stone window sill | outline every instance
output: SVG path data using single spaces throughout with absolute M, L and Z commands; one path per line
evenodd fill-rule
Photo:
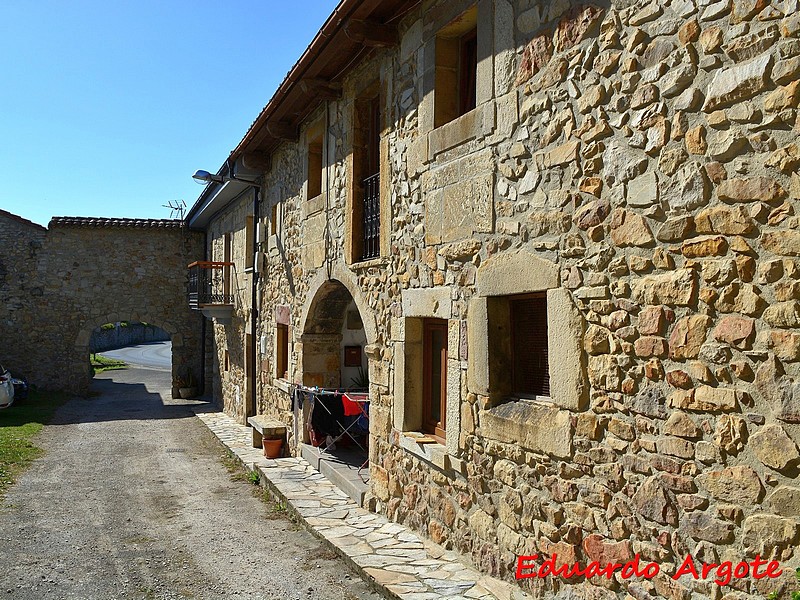
M 302 219 L 305 219 L 312 215 L 320 212 L 325 208 L 326 198 L 326 194 L 323 190 L 323 192 L 313 197 L 306 200 L 301 206 Z
M 400 447 L 424 462 L 437 468 L 442 471 L 450 472 L 454 471 L 466 476 L 466 463 L 449 454 L 443 444 L 437 441 L 420 444 L 416 440 L 422 437 L 434 439 L 430 436 L 417 432 L 401 432 L 399 437 Z
M 438 154 L 454 148 L 474 139 L 480 139 L 491 133 L 495 126 L 495 110 L 494 101 L 489 101 L 462 115 L 430 131 L 428 135 L 428 160 L 434 159 Z
M 273 379 L 273 386 L 283 391 L 288 394 L 290 393 L 291 383 L 290 381 L 280 378 L 282 379 Z
M 367 269 L 373 267 L 383 267 L 387 266 L 389 262 L 387 257 L 379 257 L 373 259 L 365 260 L 353 263 L 350 265 L 351 269 L 356 270 L 362 270 Z

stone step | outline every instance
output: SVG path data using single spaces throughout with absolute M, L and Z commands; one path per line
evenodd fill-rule
M 360 465 L 352 465 L 353 460 L 346 459 L 356 457 L 356 453 L 347 453 L 342 457 L 321 452 L 319 449 L 307 444 L 302 444 L 301 455 L 310 465 L 321 473 L 330 481 L 349 496 L 358 506 L 363 507 L 366 493 L 369 489 L 369 470 L 367 465 L 359 473 Z

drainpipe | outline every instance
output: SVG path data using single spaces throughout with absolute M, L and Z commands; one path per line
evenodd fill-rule
M 253 204 L 253 265 L 251 295 L 251 340 L 250 355 L 251 373 L 253 381 L 251 392 L 250 406 L 253 414 L 246 414 L 246 416 L 254 416 L 257 411 L 257 355 L 256 342 L 258 315 L 258 287 L 259 273 L 257 261 L 257 254 L 259 245 L 257 231 L 259 223 L 260 186 L 253 186 L 254 197 Z

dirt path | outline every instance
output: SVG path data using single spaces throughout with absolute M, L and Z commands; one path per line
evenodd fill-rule
M 168 400 L 169 373 L 138 368 L 101 374 L 93 386 L 99 396 L 71 401 L 58 412 L 52 425 L 46 427 L 38 441 L 48 450 L 10 491 L 0 511 L 0 598 L 35 600 L 64 599 L 217 599 L 377 599 L 381 598 L 307 532 L 298 529 L 275 505 L 256 498 L 251 483 L 233 480 L 223 464 L 221 447 L 183 401 Z

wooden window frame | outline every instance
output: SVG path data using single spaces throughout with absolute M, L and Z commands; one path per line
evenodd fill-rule
M 231 273 L 232 251 L 232 233 L 225 233 L 223 237 L 223 262 L 225 263 L 223 267 L 223 294 L 225 298 L 229 298 L 231 295 Z
M 459 110 L 456 118 L 463 115 L 476 108 L 477 90 L 477 26 L 462 36 L 459 43 L 459 77 L 458 81 L 459 101 Z
M 276 357 L 275 364 L 276 368 L 275 373 L 277 379 L 288 379 L 289 359 L 289 325 L 276 322 Z
M 431 435 L 443 444 L 446 434 L 447 388 L 447 373 L 448 369 L 447 356 L 448 324 L 446 319 L 423 319 L 423 412 L 422 431 Z M 438 422 L 432 415 L 432 399 L 433 372 L 432 368 L 433 362 L 433 347 L 432 338 L 435 331 L 442 332 L 444 343 L 440 351 L 441 361 L 439 379 L 440 390 L 439 409 L 440 416 Z
M 278 235 L 278 228 L 279 208 L 278 203 L 272 204 L 270 215 L 270 235 Z
M 250 270 L 254 268 L 255 264 L 255 259 L 253 250 L 255 234 L 255 220 L 253 215 L 247 215 L 245 223 L 245 247 L 244 251 L 245 257 L 245 269 Z
M 435 44 L 434 122 L 434 129 L 442 126 L 464 115 L 477 107 L 478 22 L 477 15 L 477 5 L 473 5 L 449 24 L 441 28 L 436 35 Z
M 349 255 L 346 259 L 351 263 L 358 263 L 378 258 L 382 255 L 381 243 L 383 226 L 381 181 L 383 166 L 381 162 L 381 137 L 383 130 L 383 94 L 380 81 L 375 81 L 359 93 L 354 103 L 353 127 L 352 181 L 349 185 L 349 234 L 348 245 Z

